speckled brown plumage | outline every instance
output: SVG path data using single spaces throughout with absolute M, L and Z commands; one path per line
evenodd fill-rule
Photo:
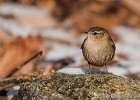
M 86 31 L 87 35 L 87 36 L 84 41 L 81 47 L 82 49 L 83 55 L 86 60 L 89 64 L 90 66 L 90 64 L 96 66 L 100 66 L 98 67 L 102 66 L 107 65 L 105 64 L 112 60 L 115 54 L 115 45 L 108 31 L 105 29 L 101 27 L 93 27 L 89 29 L 87 33 Z

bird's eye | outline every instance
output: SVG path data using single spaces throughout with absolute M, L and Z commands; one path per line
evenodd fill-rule
M 97 32 L 93 32 L 94 35 L 97 35 Z

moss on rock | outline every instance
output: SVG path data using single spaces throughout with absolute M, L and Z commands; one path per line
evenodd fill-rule
M 50 78 L 42 77 L 41 79 L 30 81 L 32 82 L 27 82 L 22 84 L 20 89 L 18 93 L 14 95 L 13 100 L 94 100 L 113 99 L 119 100 L 121 99 L 125 99 L 125 100 L 134 98 L 134 100 L 140 99 L 139 92 L 140 94 L 140 81 L 122 77 L 111 74 L 87 74 L 75 75 L 60 73 L 56 72 L 51 75 Z

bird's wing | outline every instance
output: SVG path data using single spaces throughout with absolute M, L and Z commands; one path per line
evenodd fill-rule
M 115 51 L 116 49 L 116 47 L 111 37 L 109 37 L 109 41 L 112 46 Z
M 87 39 L 87 37 L 86 37 L 82 44 L 80 49 L 83 49 L 84 48 L 84 44 Z

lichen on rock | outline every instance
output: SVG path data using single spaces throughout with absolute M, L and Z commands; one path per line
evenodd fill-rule
M 14 95 L 13 100 L 95 100 L 112 99 L 116 99 L 121 100 L 119 99 L 124 99 L 126 100 L 131 98 L 131 97 L 137 100 L 139 98 L 140 100 L 139 92 L 140 94 L 140 81 L 132 79 L 114 75 L 112 74 L 84 74 L 76 75 L 66 74 L 57 72 L 52 74 L 51 74 L 49 78 L 43 77 L 40 79 L 34 80 L 30 82 L 26 82 L 22 84 L 20 89 L 17 94 Z

